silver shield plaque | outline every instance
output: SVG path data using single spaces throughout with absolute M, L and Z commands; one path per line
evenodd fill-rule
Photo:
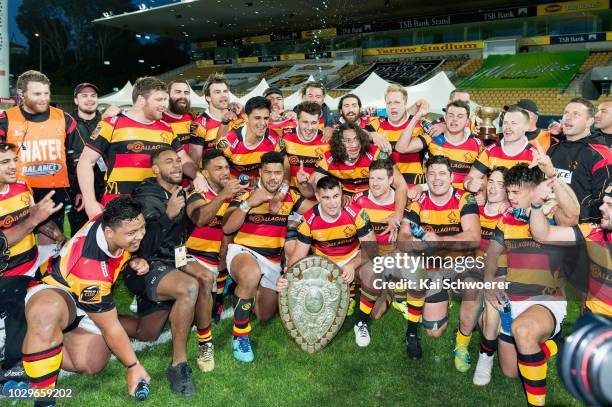
M 349 301 L 349 287 L 341 277 L 342 271 L 335 263 L 328 259 L 318 256 L 309 256 L 299 261 L 287 270 L 286 277 L 288 281 L 288 287 L 280 292 L 279 299 L 279 311 L 282 323 L 291 339 L 305 352 L 314 353 L 325 347 L 335 336 L 341 328 L 347 313 Z

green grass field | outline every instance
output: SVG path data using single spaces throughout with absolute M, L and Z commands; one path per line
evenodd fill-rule
M 195 363 L 197 347 L 195 335 L 191 335 L 189 344 L 190 364 L 194 370 L 194 382 L 197 388 L 197 395 L 191 399 L 180 398 L 171 393 L 165 374 L 171 355 L 170 342 L 140 352 L 139 359 L 151 375 L 150 396 L 146 402 L 139 402 L 127 395 L 126 370 L 118 361 L 111 362 L 104 371 L 94 377 L 76 375 L 60 380 L 57 387 L 73 389 L 73 398 L 59 401 L 59 405 L 98 406 L 146 405 L 157 406 L 300 406 L 304 405 L 321 406 L 349 405 L 354 406 L 398 406 L 417 405 L 450 406 L 520 406 L 526 404 L 520 380 L 503 377 L 496 363 L 492 383 L 481 389 L 472 384 L 472 377 L 478 354 L 478 333 L 474 335 L 470 348 L 473 362 L 471 370 L 463 375 L 455 370 L 452 359 L 453 330 L 458 326 L 458 303 L 451 310 L 450 325 L 443 337 L 435 340 L 421 334 L 424 358 L 416 363 L 407 359 L 403 342 L 405 321 L 397 311 L 389 310 L 381 320 L 370 323 L 372 341 L 369 347 L 362 349 L 355 345 L 350 316 L 335 340 L 318 354 L 310 355 L 303 352 L 289 339 L 278 318 L 265 324 L 254 320 L 251 338 L 255 354 L 255 362 L 246 366 L 233 360 L 231 346 L 231 320 L 225 320 L 213 328 L 216 368 L 212 373 L 202 374 Z M 567 393 L 559 379 L 553 358 L 549 365 L 547 406 L 581 405 Z M 115 290 L 120 312 L 127 313 L 131 299 L 120 282 Z M 577 307 L 573 305 L 568 320 L 573 322 L 577 314 Z

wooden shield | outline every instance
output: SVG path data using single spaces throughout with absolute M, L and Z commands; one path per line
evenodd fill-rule
M 349 287 L 341 277 L 342 271 L 334 262 L 326 258 L 318 256 L 309 256 L 299 261 L 287 270 L 288 287 L 280 292 L 279 299 L 279 311 L 282 323 L 291 339 L 305 352 L 314 353 L 325 347 L 335 336 L 341 328 L 347 313 L 349 301 Z

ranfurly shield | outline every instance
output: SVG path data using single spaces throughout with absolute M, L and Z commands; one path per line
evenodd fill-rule
M 341 328 L 347 313 L 349 301 L 349 288 L 341 276 L 342 270 L 333 262 L 323 257 L 317 256 L 309 256 L 299 261 L 289 268 L 286 274 L 288 282 L 288 287 L 280 292 L 279 299 L 279 310 L 282 323 L 290 337 L 304 352 L 313 353 L 322 349 L 332 340 Z

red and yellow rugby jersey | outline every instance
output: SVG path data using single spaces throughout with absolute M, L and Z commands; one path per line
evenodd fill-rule
M 422 153 L 411 153 L 405 154 L 395 151 L 395 146 L 406 127 L 410 124 L 413 119 L 410 115 L 404 122 L 398 125 L 393 125 L 386 117 L 372 117 L 370 123 L 376 131 L 386 137 L 393 147 L 393 151 L 391 157 L 404 177 L 407 184 L 412 185 L 424 183 L 424 171 L 422 163 Z M 412 137 L 415 137 L 421 128 L 421 124 L 418 122 L 413 131 Z
M 191 131 L 191 138 L 190 143 L 203 146 L 205 151 L 216 148 L 216 141 L 219 129 L 222 123 L 220 119 L 214 117 L 208 112 L 203 112 L 195 118 L 192 124 Z M 239 128 L 244 125 L 244 119 L 239 116 L 236 120 L 229 122 L 230 130 Z
M 504 143 L 502 138 L 502 140 L 488 146 L 483 149 L 474 163 L 473 166 L 483 174 L 487 175 L 496 167 L 502 166 L 508 168 L 510 168 L 521 163 L 531 163 L 533 159 L 533 155 L 534 147 L 527 142 L 524 148 L 519 153 L 512 156 L 508 155 L 504 150 Z
M 10 230 L 28 218 L 30 211 L 30 204 L 32 199 L 31 192 L 27 185 L 20 180 L 13 184 L 8 184 L 8 190 L 4 193 L 0 193 L 0 229 L 5 232 Z M 37 261 L 38 255 L 38 251 L 34 234 L 30 233 L 19 242 L 11 247 L 9 261 L 7 269 L 3 274 L 5 276 L 27 275 Z
M 394 245 L 389 241 L 390 235 L 389 233 L 382 235 L 383 231 L 387 228 L 388 224 L 386 219 L 395 214 L 396 205 L 395 200 L 392 202 L 384 205 L 380 204 L 374 200 L 369 191 L 367 191 L 358 193 L 353 196 L 353 205 L 366 211 L 371 225 L 376 237 L 379 248 Z
M 344 163 L 338 163 L 334 161 L 330 151 L 325 152 L 323 159 L 317 162 L 314 170 L 326 176 L 330 175 L 338 179 L 342 186 L 343 192 L 351 196 L 356 193 L 364 191 L 368 189 L 369 179 L 369 168 L 371 163 L 379 158 L 380 152 L 378 147 L 372 144 L 369 152 L 359 158 L 355 163 L 351 165 Z
M 527 300 L 532 297 L 542 295 L 553 295 L 561 298 L 562 294 L 558 286 L 558 279 L 563 253 L 563 248 L 558 246 L 544 245 L 533 240 L 528 223 L 515 219 L 510 208 L 502 216 L 498 222 L 492 238 L 506 249 L 498 260 L 498 275 L 506 274 L 506 281 L 511 283 L 506 291 L 510 300 L 517 301 Z
M 131 194 L 134 188 L 146 178 L 154 177 L 151 160 L 152 154 L 163 147 L 170 147 L 176 151 L 182 150 L 181 144 L 169 125 L 162 121 L 156 121 L 149 123 L 141 123 L 124 114 L 120 114 L 102 120 L 86 142 L 87 146 L 101 154 L 107 166 L 106 179 L 106 186 L 102 200 L 103 205 L 117 196 Z
M 586 306 L 594 313 L 612 317 L 612 262 L 610 252 L 610 246 L 611 232 L 603 230 L 599 225 L 593 224 L 580 224 L 573 227 L 578 244 L 585 244 L 590 261 L 590 266 L 588 284 L 588 292 L 586 302 Z
M 464 189 L 463 183 L 470 170 L 472 165 L 479 155 L 483 146 L 481 141 L 473 135 L 468 135 L 460 144 L 454 144 L 442 135 L 432 139 L 421 127 L 416 135 L 426 147 L 431 156 L 440 155 L 447 157 L 451 161 L 452 179 L 453 187 L 457 189 Z
M 321 140 L 323 136 L 321 131 L 309 142 L 302 140 L 298 134 L 296 129 L 283 129 L 282 137 L 285 150 L 289 161 L 291 173 L 291 181 L 290 185 L 297 188 L 298 186 L 296 176 L 300 166 L 300 161 L 303 161 L 304 169 L 308 174 L 312 174 L 315 170 L 315 164 L 324 157 L 325 152 L 329 151 L 329 144 Z
M 190 254 L 196 257 L 200 260 L 212 266 L 218 266 L 220 260 L 219 255 L 222 243 L 223 235 L 222 225 L 223 217 L 232 199 L 225 201 L 214 216 L 207 225 L 195 227 L 187 241 L 186 246 Z M 187 200 L 187 205 L 202 199 L 207 204 L 213 201 L 217 195 L 212 189 L 205 193 L 194 193 L 189 196 Z
M 164 112 L 163 115 L 162 120 L 169 124 L 171 126 L 172 130 L 179 140 L 183 146 L 185 151 L 189 151 L 189 145 L 191 137 L 191 128 L 194 117 L 192 113 L 186 113 L 182 115 L 176 115 L 170 112 Z
M 97 216 L 87 223 L 62 249 L 59 256 L 50 258 L 42 264 L 38 271 L 38 277 L 43 283 L 63 288 L 70 292 L 78 307 L 85 311 L 94 313 L 110 311 L 115 307 L 111 291 L 117 278 L 131 257 L 130 253 L 124 250 L 115 258 L 109 251 L 102 227 L 102 216 Z
M 277 137 L 281 137 L 283 133 L 286 129 L 295 129 L 297 126 L 297 122 L 293 119 L 287 119 L 282 121 L 274 122 L 270 121 L 268 127 L 269 131 L 273 132 Z
M 304 214 L 304 219 L 297 229 L 297 239 L 303 243 L 311 245 L 313 254 L 323 256 L 337 263 L 345 262 L 353 257 L 360 250 L 360 244 L 359 239 L 365 236 L 371 232 L 372 228 L 365 210 L 353 205 L 348 206 L 342 210 L 336 220 L 332 222 L 328 222 L 322 218 L 318 204 Z
M 410 221 L 421 226 L 425 231 L 432 232 L 440 236 L 451 236 L 462 232 L 461 218 L 467 215 L 474 214 L 479 215 L 478 208 L 476 201 L 473 195 L 462 190 L 455 190 L 451 189 L 451 194 L 447 202 L 441 205 L 436 204 L 430 197 L 428 192 L 423 192 L 417 201 L 409 203 L 403 217 Z M 456 257 L 465 255 L 466 251 L 451 250 L 446 249 L 442 243 L 435 253 L 440 256 L 447 256 Z
M 293 189 L 289 189 L 288 193 L 285 196 L 281 208 L 278 213 L 271 213 L 269 207 L 269 201 L 265 202 L 259 206 L 252 208 L 246 216 L 244 223 L 234 237 L 234 243 L 248 248 L 276 263 L 280 263 L 281 259 L 281 253 L 283 249 L 287 230 L 288 218 L 292 212 L 297 212 L 304 201 L 303 197 Z M 247 200 L 251 193 L 247 192 L 231 201 L 230 207 L 239 207 L 242 201 Z
M 274 151 L 279 152 L 283 151 L 282 141 L 277 137 L 266 132 L 262 140 L 256 146 L 247 146 L 246 141 L 246 127 L 241 127 L 230 132 L 218 141 L 217 148 L 222 151 L 225 156 L 228 160 L 230 165 L 230 172 L 233 177 L 237 177 L 241 174 L 245 174 L 252 178 L 258 178 L 261 165 L 261 158 L 265 153 Z
M 496 226 L 503 213 L 499 213 L 494 215 L 490 215 L 486 213 L 484 205 L 478 207 L 480 216 L 481 236 L 480 246 L 479 248 L 478 255 L 483 255 L 486 251 L 488 247 L 490 240 L 493 236 Z

